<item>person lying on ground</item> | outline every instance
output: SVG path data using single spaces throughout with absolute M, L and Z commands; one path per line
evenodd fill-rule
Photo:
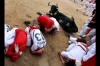
M 4 53 L 6 54 L 7 51 L 10 45 L 14 42 L 15 34 L 15 29 L 10 30 L 10 25 L 6 24 L 4 24 L 5 26 L 5 33 L 4 40 L 5 38 L 4 45 Z
M 42 30 L 46 32 L 48 32 L 52 34 L 57 33 L 57 27 L 55 25 L 54 21 L 51 19 L 49 19 L 51 18 L 46 15 L 44 15 L 39 12 L 36 13 L 39 15 L 35 20 L 32 21 L 34 22 L 38 24 L 39 24 L 40 28 L 40 30 Z
M 86 40 L 84 39 L 80 39 L 80 41 L 76 44 L 78 45 L 74 44 L 70 44 L 66 50 L 67 51 L 58 52 L 58 54 L 62 63 L 67 66 L 75 66 L 77 62 L 79 65 L 84 55 L 86 55 L 86 54 L 88 51 L 88 46 L 86 44 Z
M 39 26 L 37 25 L 33 25 L 35 26 L 31 25 L 30 21 L 26 21 L 24 22 L 26 26 L 27 26 L 25 30 L 27 34 L 28 39 L 27 40 L 27 46 L 31 46 L 31 53 L 35 55 L 42 55 L 44 52 L 44 48 L 46 45 L 46 40 L 41 31 L 40 30 Z M 32 42 L 32 46 L 31 44 Z M 28 22 L 28 23 L 27 24 L 27 22 Z
M 84 55 L 82 61 L 81 62 L 81 66 L 96 66 L 96 42 L 92 43 L 88 48 L 88 51 L 86 55 Z
M 21 29 L 20 29 L 18 25 L 14 25 L 13 29 L 12 27 L 13 33 L 14 35 L 15 33 L 15 37 L 13 43 L 9 46 L 7 51 L 6 52 L 6 56 L 11 57 L 12 61 L 12 62 L 16 62 L 18 59 L 22 54 L 25 50 L 26 48 L 27 39 L 27 35 L 25 31 Z

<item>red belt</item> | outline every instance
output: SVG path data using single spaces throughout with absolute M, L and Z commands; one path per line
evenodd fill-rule
M 80 45 L 76 45 L 82 48 L 86 53 L 87 51 Z

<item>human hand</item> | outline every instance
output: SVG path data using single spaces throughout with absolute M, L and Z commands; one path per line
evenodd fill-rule
M 65 61 L 62 61 L 62 64 L 65 64 Z
M 21 56 L 23 52 L 21 51 L 19 53 Z
M 43 52 L 42 48 L 37 51 L 39 53 Z
M 15 53 L 18 53 L 19 52 L 19 48 L 17 42 L 14 46 L 15 49 Z
M 5 46 L 4 53 L 5 54 L 6 54 L 8 50 L 9 46 L 7 46 L 6 48 Z

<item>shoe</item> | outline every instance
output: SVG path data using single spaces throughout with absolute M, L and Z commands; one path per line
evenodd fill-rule
M 23 23 L 27 26 L 32 23 L 30 21 L 26 21 Z
M 86 15 L 84 11 L 83 15 Z
M 10 28 L 10 25 L 7 25 L 8 28 Z
M 37 12 L 37 13 L 40 17 L 42 14 L 43 13 Z
M 69 46 L 71 43 L 70 39 L 68 42 Z
M 78 9 L 75 10 L 78 11 Z
M 6 24 L 7 28 L 7 32 L 10 31 L 10 25 Z

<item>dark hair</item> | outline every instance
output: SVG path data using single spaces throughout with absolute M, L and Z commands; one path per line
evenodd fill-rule
M 84 38 L 82 38 L 78 41 L 81 42 L 86 43 L 86 39 Z
M 57 31 L 57 28 L 54 28 L 48 33 L 53 34 L 56 29 Z
M 69 66 L 76 66 L 75 61 L 74 60 L 70 60 L 64 65 Z
M 50 13 L 46 13 L 47 16 L 52 17 L 52 15 Z
M 39 16 L 44 15 L 40 12 L 37 12 L 37 13 Z

